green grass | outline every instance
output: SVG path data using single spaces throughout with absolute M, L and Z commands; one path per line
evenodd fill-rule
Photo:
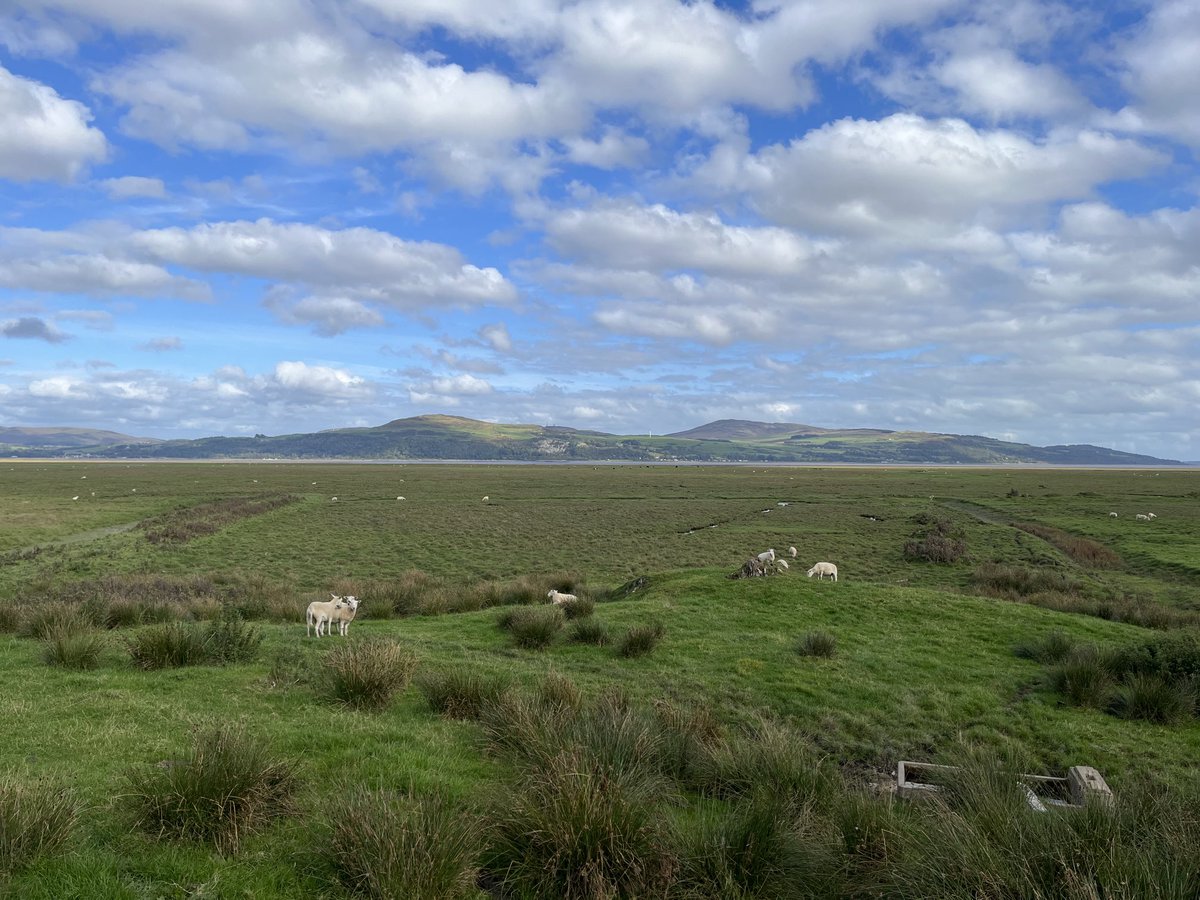
M 647 879 L 688 871 L 701 895 L 748 885 L 769 894 L 774 872 L 812 872 L 822 885 L 833 871 L 903 897 L 963 892 L 962 882 L 923 882 L 915 861 L 937 859 L 940 820 L 842 795 L 835 775 L 856 784 L 891 771 L 897 758 L 952 761 L 963 747 L 983 748 L 1026 772 L 1058 773 L 1079 762 L 1097 766 L 1122 798 L 1148 784 L 1171 795 L 1199 789 L 1200 723 L 1165 725 L 1070 705 L 1041 680 L 1060 643 L 1113 648 L 1167 642 L 1139 658 L 1139 673 L 1189 671 L 1195 657 L 1184 630 L 1145 628 L 1070 611 L 1082 603 L 1195 610 L 1200 590 L 1200 514 L 1194 473 L 1039 471 L 582 467 L 60 464 L 0 465 L 0 500 L 15 514 L 0 521 L 0 679 L 38 691 L 7 690 L 0 700 L 0 770 L 65 781 L 82 804 L 70 854 L 44 856 L 12 875 L 12 896 L 130 898 L 167 896 L 342 897 L 346 881 L 323 864 L 302 862 L 323 811 L 338 796 L 440 797 L 455 810 L 491 803 L 530 814 L 543 786 L 529 781 L 512 735 L 550 740 L 538 723 L 569 722 L 576 741 L 588 727 L 615 760 L 649 740 L 663 784 L 627 847 L 649 835 Z M 213 721 L 231 721 L 295 765 L 294 813 L 248 834 L 233 854 L 213 841 L 159 841 L 128 828 L 115 800 L 131 762 L 156 772 Z M 323 702 L 323 654 L 370 638 L 400 643 L 423 662 L 421 677 L 465 677 L 513 689 L 471 702 L 492 712 L 449 719 L 425 690 L 400 692 L 377 714 Z M 227 608 L 254 622 L 262 646 L 223 665 L 141 670 L 115 648 L 169 618 L 200 633 Z M 302 498 L 179 544 L 150 544 L 139 531 L 103 535 L 22 555 L 10 551 L 184 508 L 267 494 Z M 544 600 L 547 588 L 575 591 L 581 583 L 597 609 L 536 654 L 513 646 L 491 605 Z M 118 630 L 89 671 L 45 666 L 33 610 L 61 602 L 47 615 Z M 1069 585 L 1062 611 L 980 595 L 971 575 L 987 564 L 1033 574 L 1031 584 Z M 303 607 L 331 591 L 359 593 L 365 605 L 346 643 L 304 638 Z M 903 550 L 921 515 L 946 520 L 967 539 L 971 559 L 940 566 L 905 561 Z M 1086 567 L 1045 539 L 1003 523 L 1033 521 L 1114 549 L 1117 568 Z M 574 633 L 600 630 L 617 636 L 661 622 L 669 635 L 651 654 L 627 659 Z M 800 547 L 794 570 L 770 579 L 727 580 L 752 550 Z M 755 784 L 779 781 L 816 812 L 782 822 L 754 804 Z M 797 635 L 837 634 L 835 657 L 798 662 Z M 980 828 L 978 840 L 947 860 L 953 872 L 992 871 L 969 855 L 1000 839 Z M 820 559 L 839 564 L 837 585 L 806 580 L 795 569 Z M 632 785 L 623 798 L 583 793 L 614 813 L 642 814 Z M 650 584 L 625 599 L 609 600 L 611 588 L 645 574 Z M 629 718 L 588 719 L 584 712 L 602 698 Z M 693 871 L 685 862 L 702 847 L 713 851 L 712 867 Z M 816 765 L 834 781 L 807 786 L 799 775 Z M 1178 863 L 1159 847 L 1145 857 L 1165 872 Z M 602 741 L 618 720 L 633 744 Z M 1159 513 L 1149 527 L 1134 528 L 1134 510 Z M 470 689 L 442 685 L 438 696 L 470 699 Z M 749 853 L 746 841 L 758 834 L 765 853 Z M 808 850 L 794 855 L 797 832 Z

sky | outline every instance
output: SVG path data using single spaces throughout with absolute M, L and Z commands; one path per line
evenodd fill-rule
M 635 434 L 681 430 L 720 418 L 978 434 L 1037 444 L 1088 443 L 1179 459 L 1200 460 L 1200 0 L 1057 2 L 1053 0 L 174 0 L 0 0 L 0 426 L 89 426 L 160 438 L 318 431 L 431 413 Z

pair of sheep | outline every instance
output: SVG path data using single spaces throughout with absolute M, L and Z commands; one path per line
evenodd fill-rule
M 309 604 L 306 613 L 306 635 L 311 636 L 313 626 L 315 625 L 317 638 L 321 637 L 323 632 L 328 636 L 330 624 L 337 625 L 339 635 L 346 636 L 351 622 L 355 617 L 360 601 L 353 595 L 341 597 L 331 593 L 332 601 L 315 601 Z
M 776 551 L 772 548 L 757 555 L 758 562 L 765 564 L 776 561 Z M 796 559 L 798 551 L 795 546 L 790 546 L 787 551 L 792 559 Z M 785 564 L 784 568 L 788 568 Z
M 1152 519 L 1157 518 L 1156 514 L 1152 513 L 1145 514 L 1139 513 L 1134 517 L 1138 520 L 1148 521 Z

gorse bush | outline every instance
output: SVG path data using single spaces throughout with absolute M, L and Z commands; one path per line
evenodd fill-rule
M 393 695 L 407 687 L 417 666 L 417 658 L 398 643 L 382 639 L 369 639 L 355 642 L 345 641 L 324 656 L 323 664 L 326 675 L 322 685 L 331 698 L 357 708 L 381 709 L 389 704 Z
M 242 839 L 255 830 L 293 811 L 293 796 L 298 785 L 296 764 L 276 757 L 267 745 L 238 728 L 228 725 L 199 733 L 183 758 L 141 767 L 128 773 L 126 800 L 135 827 L 154 835 L 211 843 L 224 853 L 236 853 Z
M 796 648 L 798 655 L 807 656 L 829 658 L 834 656 L 836 651 L 836 639 L 834 635 L 823 631 L 813 631 L 805 634 L 798 643 Z
M 478 896 L 475 885 L 478 857 L 482 847 L 482 828 L 479 816 L 458 808 L 441 794 L 422 795 L 356 787 L 327 806 L 322 829 L 326 836 L 318 845 L 343 886 L 358 894 L 382 900 L 398 898 L 439 898 L 445 900 Z
M 51 666 L 80 670 L 90 670 L 98 667 L 101 655 L 106 647 L 106 642 L 103 636 L 95 632 L 84 632 L 68 629 L 54 631 L 45 640 L 42 653 L 43 662 Z
M 617 644 L 617 651 L 623 657 L 630 658 L 642 656 L 650 653 L 656 648 L 665 635 L 665 626 L 659 621 L 652 624 L 630 627 Z
M 68 839 L 78 820 L 80 805 L 74 794 L 68 789 L 23 776 L 8 774 L 0 776 L 0 890 L 6 876 L 29 865 L 43 856 L 55 853 Z

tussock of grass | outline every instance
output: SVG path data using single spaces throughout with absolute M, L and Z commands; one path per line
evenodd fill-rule
M 88 631 L 94 626 L 78 605 L 61 602 L 53 602 L 29 606 L 23 609 L 18 630 L 18 634 L 44 641 L 55 634 Z
M 659 644 L 667 632 L 662 622 L 655 622 L 648 625 L 630 627 L 618 642 L 617 651 L 620 656 L 627 658 L 639 657 L 651 653 Z
M 417 666 L 417 659 L 412 653 L 396 642 L 380 639 L 341 643 L 323 657 L 323 665 L 327 674 L 323 683 L 326 691 L 333 699 L 357 708 L 380 709 L 387 706 L 394 695 L 407 687 Z
M 802 656 L 830 658 L 836 654 L 836 636 L 824 631 L 812 631 L 802 636 L 797 645 L 796 652 Z
M 508 629 L 516 646 L 526 649 L 545 649 L 563 627 L 565 619 L 563 610 L 557 606 L 534 606 L 519 608 L 508 622 Z
M 134 666 L 144 670 L 153 670 L 203 664 L 209 660 L 203 632 L 198 627 L 177 622 L 148 626 L 126 638 L 125 645 Z
M 386 900 L 393 898 L 439 898 L 449 900 L 478 896 L 475 884 L 478 857 L 482 847 L 482 824 L 476 815 L 458 808 L 441 794 L 423 795 L 357 787 L 327 805 L 321 830 L 328 836 L 320 842 L 321 851 L 343 886 L 359 895 Z
M 1038 640 L 1022 642 L 1014 648 L 1014 654 L 1019 657 L 1030 659 L 1046 664 L 1057 663 L 1068 657 L 1076 645 L 1075 639 L 1060 630 L 1053 630 Z
M 450 718 L 477 720 L 487 708 L 498 703 L 511 686 L 508 679 L 483 675 L 473 669 L 455 668 L 444 672 L 426 672 L 416 680 L 417 687 L 424 696 L 431 709 Z
M 1021 565 L 988 562 L 976 568 L 971 577 L 972 584 L 986 595 L 1010 599 L 1020 599 L 1031 595 L 1052 592 L 1060 594 L 1071 594 L 1077 592 L 1080 586 L 1079 582 L 1064 572 L 1042 568 L 1031 568 Z
M 203 640 L 208 661 L 221 664 L 251 661 L 256 658 L 264 638 L 260 629 L 241 620 L 235 613 L 227 611 L 219 620 L 208 623 L 203 629 Z
M 572 643 L 579 643 L 600 646 L 607 645 L 611 639 L 606 625 L 601 621 L 589 619 L 574 622 L 567 635 L 567 640 Z
M 568 601 L 560 605 L 564 615 L 567 620 L 577 620 L 584 619 L 592 615 L 595 608 L 595 604 L 594 600 L 588 597 L 580 597 L 574 601 Z
M 764 720 L 757 723 L 750 731 L 733 735 L 716 742 L 701 746 L 702 752 L 695 764 L 696 787 L 704 793 L 716 797 L 747 797 L 768 784 L 776 794 L 798 802 L 826 799 L 838 781 L 836 771 L 810 741 L 781 724 Z
M 1047 681 L 1051 689 L 1061 694 L 1073 705 L 1102 709 L 1107 704 L 1115 683 L 1108 659 L 1094 647 L 1078 647 L 1048 671 Z
M 266 744 L 234 726 L 225 726 L 199 733 L 183 758 L 144 766 L 128 773 L 125 801 L 137 829 L 162 837 L 211 843 L 224 853 L 236 853 L 246 835 L 293 811 L 293 796 L 298 783 L 295 763 L 276 757 Z
M 0 775 L 0 889 L 4 877 L 29 865 L 41 857 L 55 853 L 67 842 L 79 818 L 80 804 L 71 790 L 38 780 L 13 774 Z
M 85 632 L 66 629 L 53 632 L 47 637 L 42 650 L 43 661 L 48 665 L 56 667 L 80 670 L 88 670 L 97 668 L 106 645 L 105 637 L 95 632 Z
M 1126 719 L 1139 719 L 1162 724 L 1178 724 L 1191 720 L 1196 710 L 1196 697 L 1194 685 L 1189 681 L 1171 681 L 1156 675 L 1135 675 L 1130 676 L 1111 693 L 1110 709 L 1114 714 Z

